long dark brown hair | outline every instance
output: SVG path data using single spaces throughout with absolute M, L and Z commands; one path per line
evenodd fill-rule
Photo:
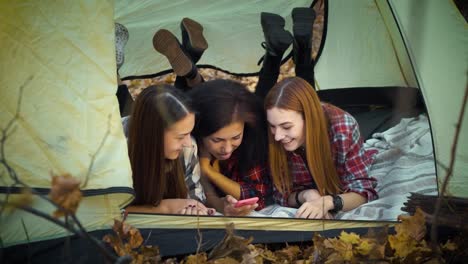
M 298 77 L 287 78 L 279 82 L 270 90 L 265 99 L 264 104 L 266 110 L 276 107 L 282 109 L 297 111 L 301 114 L 304 120 L 306 161 L 313 178 L 321 195 L 339 193 L 340 189 L 340 183 L 334 163 L 328 132 L 328 121 L 323 111 L 321 103 L 313 87 L 306 81 Z M 273 134 L 268 129 L 269 145 L 269 162 L 274 185 L 281 192 L 290 192 L 292 185 L 292 178 L 290 170 L 288 166 L 286 151 L 280 143 L 275 140 Z
M 162 85 L 158 86 L 150 86 L 143 90 L 136 99 L 130 119 L 128 143 L 128 151 L 133 174 L 133 185 L 135 193 L 134 205 L 158 205 L 162 199 L 175 198 L 187 198 L 188 191 L 185 182 L 183 165 L 181 159 L 171 160 L 166 159 L 164 153 L 164 133 L 167 128 L 174 124 L 193 112 L 191 102 L 187 96 L 173 87 L 168 85 Z
M 268 141 L 266 131 L 266 120 L 261 101 L 243 85 L 235 81 L 219 79 L 205 82 L 192 89 L 189 93 L 193 101 L 193 105 L 197 114 L 195 127 L 193 131 L 193 135 L 200 143 L 203 138 L 212 134 L 230 124 L 239 121 L 244 122 L 244 133 L 242 141 L 239 147 L 235 151 L 239 159 L 238 166 L 241 175 L 246 173 L 255 166 L 266 164 L 267 160 Z

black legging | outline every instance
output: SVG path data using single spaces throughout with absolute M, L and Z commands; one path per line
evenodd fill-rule
M 281 61 L 281 57 L 266 54 L 264 58 L 262 68 L 259 74 L 259 79 L 255 90 L 255 94 L 262 99 L 264 99 L 266 95 L 272 87 L 276 84 L 280 71 Z M 315 90 L 314 71 L 314 66 L 313 62 L 306 64 L 302 64 L 296 65 L 295 71 L 297 77 L 301 77 L 309 83 Z

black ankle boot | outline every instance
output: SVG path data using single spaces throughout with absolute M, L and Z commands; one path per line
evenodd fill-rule
M 270 53 L 270 55 L 282 57 L 284 53 L 292 43 L 293 38 L 290 32 L 284 29 L 285 24 L 285 20 L 280 16 L 276 14 L 263 12 L 261 14 L 261 21 L 262 29 L 264 34 L 266 50 Z
M 265 50 L 265 55 L 260 59 L 259 64 L 262 63 L 262 68 L 259 74 L 259 80 L 255 92 L 260 98 L 264 98 L 268 92 L 276 82 L 279 75 L 282 58 L 285 52 L 289 47 L 293 41 L 292 34 L 284 29 L 285 23 L 284 19 L 280 15 L 263 12 L 261 14 L 261 23 L 264 34 L 265 42 L 261 43 Z
M 311 62 L 312 46 L 312 41 L 313 25 L 315 18 L 315 11 L 311 8 L 294 8 L 292 12 L 293 25 L 294 43 L 294 49 L 293 51 L 295 64 L 306 64 Z
M 293 48 L 293 59 L 295 64 L 295 68 L 296 76 L 300 77 L 304 79 L 310 83 L 315 88 L 314 73 L 314 69 L 315 63 L 312 57 L 312 47 L 313 25 L 316 16 L 315 11 L 311 8 L 294 8 L 292 12 L 293 26 L 294 41 Z
M 182 45 L 188 54 L 191 58 L 195 65 L 200 59 L 204 51 L 208 48 L 208 44 L 203 34 L 203 27 L 197 22 L 189 18 L 185 18 L 181 20 L 180 26 L 182 34 Z

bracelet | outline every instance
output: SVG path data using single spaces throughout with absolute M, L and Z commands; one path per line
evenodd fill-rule
M 295 195 L 295 199 L 296 203 L 298 206 L 299 208 L 302 204 L 299 199 L 299 195 L 301 191 L 297 191 Z

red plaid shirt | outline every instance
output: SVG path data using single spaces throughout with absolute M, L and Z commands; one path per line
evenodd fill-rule
M 251 169 L 250 169 L 248 173 L 244 175 L 240 175 L 238 165 L 238 158 L 235 152 L 227 161 L 220 162 L 220 169 L 222 174 L 234 181 L 240 184 L 240 199 L 245 199 L 257 196 L 259 199 L 258 203 L 259 205 L 255 210 L 259 210 L 272 203 L 271 199 L 272 185 L 271 179 L 268 168 L 265 163 L 265 165 L 258 165 Z
M 377 150 L 364 150 L 363 143 L 356 120 L 350 114 L 339 108 L 329 104 L 323 103 L 322 107 L 330 122 L 329 135 L 332 153 L 337 173 L 340 178 L 343 192 L 355 192 L 365 197 L 369 201 L 379 198 L 374 188 L 377 184 L 376 179 L 368 176 L 368 171 L 374 160 Z M 317 187 L 307 166 L 304 151 L 298 150 L 294 152 L 287 152 L 288 158 L 288 164 L 291 172 L 293 183 L 291 192 L 301 191 L 307 189 L 316 189 Z M 274 187 L 274 198 L 275 202 L 283 206 L 288 206 L 287 202 L 290 193 L 281 193 Z

